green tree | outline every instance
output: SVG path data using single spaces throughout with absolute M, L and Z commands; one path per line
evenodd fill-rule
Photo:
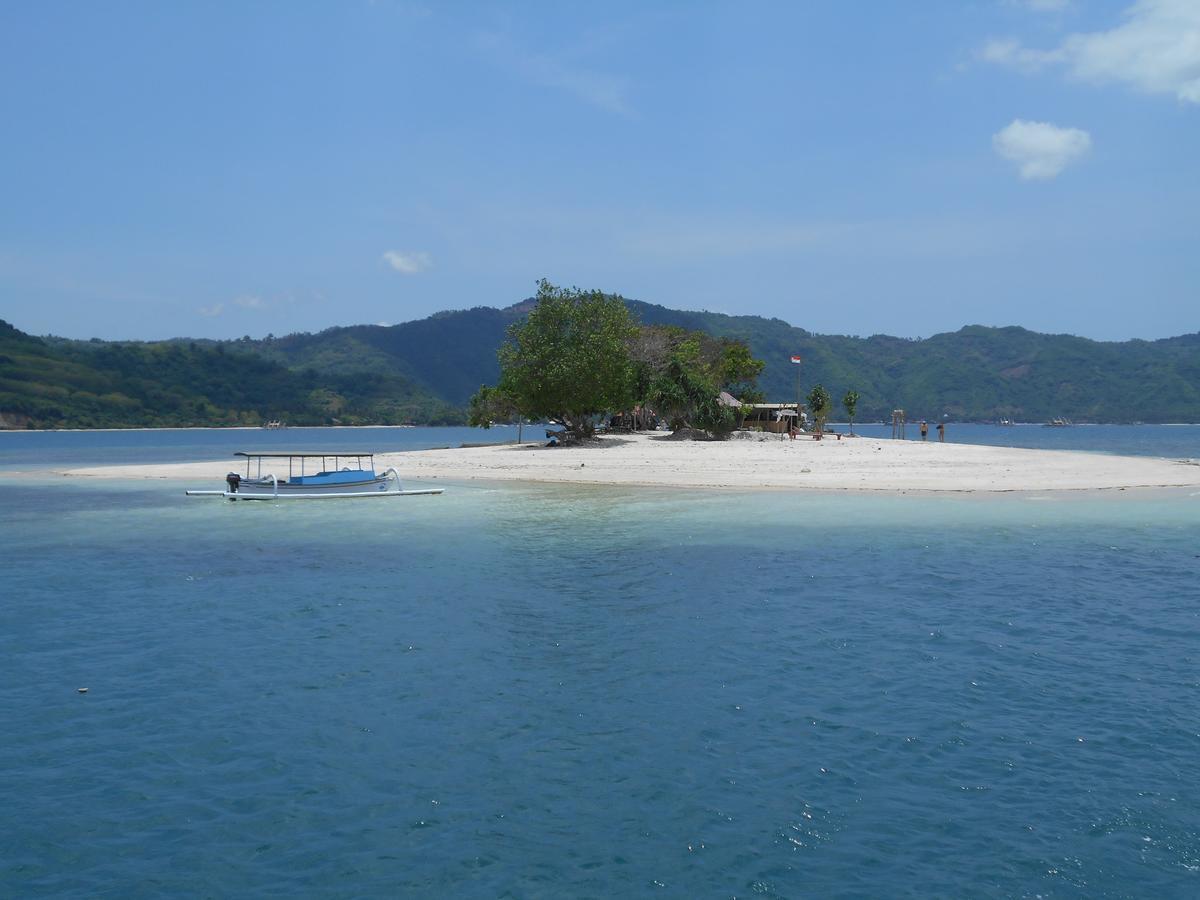
M 807 399 L 808 406 L 813 416 L 816 427 L 816 433 L 818 438 L 823 434 L 824 428 L 831 406 L 831 399 L 827 390 L 822 385 L 816 384 L 809 393 Z
M 716 386 L 686 355 L 682 354 L 671 360 L 651 385 L 648 399 L 659 414 L 665 417 L 674 432 L 690 427 L 718 436 L 725 436 L 736 427 L 736 414 L 734 409 L 721 404 Z
M 853 426 L 857 403 L 859 399 L 859 393 L 850 389 L 844 396 L 842 402 L 848 416 L 850 428 L 850 434 L 853 434 Z
M 629 345 L 633 369 L 633 390 L 640 414 L 637 424 L 641 427 L 647 427 L 651 414 L 650 407 L 653 406 L 653 414 L 665 419 L 669 419 L 667 408 L 649 402 L 656 382 L 671 360 L 676 347 L 686 336 L 684 329 L 675 326 L 643 325 L 638 328 Z
M 485 385 L 469 400 L 468 424 L 473 427 L 490 428 L 496 421 L 507 422 L 520 416 L 516 401 L 498 388 Z
M 538 285 L 537 304 L 524 323 L 511 325 L 506 342 L 498 352 L 501 372 L 498 390 L 514 401 L 521 416 L 560 422 L 577 438 L 590 437 L 594 432 L 594 416 L 607 411 L 627 408 L 633 401 L 633 372 L 628 345 L 638 329 L 621 298 L 594 291 L 559 288 L 542 279 Z
M 744 342 L 728 338 L 718 339 L 700 332 L 689 332 L 673 327 L 652 326 L 642 328 L 634 343 L 633 353 L 638 373 L 637 384 L 638 396 L 668 422 L 674 431 L 690 427 L 721 438 L 736 428 L 742 417 L 740 407 L 726 406 L 720 399 L 720 392 L 727 391 L 751 403 L 762 396 L 755 388 L 755 380 L 764 366 L 763 362 L 754 358 Z
M 743 341 L 725 338 L 721 341 L 720 358 L 717 367 L 719 387 L 745 402 L 759 402 L 762 398 L 762 392 L 757 389 L 756 382 L 765 366 L 765 361 L 752 356 L 749 346 Z

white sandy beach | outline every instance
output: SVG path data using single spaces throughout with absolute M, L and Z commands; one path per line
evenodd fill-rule
M 1065 451 L 1019 449 L 948 443 L 882 440 L 864 437 L 815 441 L 808 438 L 700 442 L 673 440 L 657 434 L 610 435 L 583 447 L 550 448 L 531 444 L 416 451 L 376 456 L 377 470 L 394 465 L 406 482 L 483 480 L 612 485 L 643 485 L 706 488 L 875 491 L 986 492 L 1092 490 L 1151 487 L 1200 487 L 1200 462 Z M 199 463 L 96 467 L 66 470 L 63 476 L 170 479 L 192 488 L 221 487 L 224 473 L 240 468 L 232 458 Z

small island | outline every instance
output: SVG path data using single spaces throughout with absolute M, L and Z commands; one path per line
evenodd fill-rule
M 1000 493 L 1147 488 L 1200 488 L 1200 465 L 1194 461 L 920 441 L 892 440 L 823 431 L 833 403 L 828 390 L 816 383 L 805 397 L 813 431 L 800 433 L 795 420 L 779 419 L 760 430 L 747 419 L 766 403 L 755 381 L 764 367 L 743 341 L 669 327 L 645 326 L 632 318 L 622 298 L 595 291 L 559 288 L 543 280 L 527 320 L 510 325 L 507 342 L 499 349 L 499 383 L 481 387 L 470 403 L 471 423 L 486 429 L 499 422 L 547 421 L 557 424 L 550 442 L 488 444 L 377 455 L 381 467 L 394 466 L 411 480 L 486 481 L 791 491 Z M 226 462 L 73 468 L 62 475 L 204 480 L 228 464 Z M 841 401 L 852 424 L 859 393 L 849 389 Z M 797 417 L 805 412 L 797 374 L 796 403 L 789 413 Z M 623 424 L 610 432 L 596 427 L 615 420 Z M 654 429 L 660 421 L 670 432 Z
M 1118 456 L 1086 452 L 1024 449 L 934 442 L 895 441 L 861 437 L 838 440 L 787 440 L 785 436 L 761 435 L 762 440 L 678 441 L 662 432 L 602 435 L 575 447 L 547 447 L 541 444 L 505 444 L 378 455 L 380 466 L 395 465 L 409 481 L 560 483 L 564 484 L 791 491 L 994 493 L 1171 488 L 1200 489 L 1200 465 L 1193 461 Z M 196 463 L 77 468 L 61 471 L 62 475 L 135 479 L 144 478 L 198 482 L 224 473 L 228 460 Z

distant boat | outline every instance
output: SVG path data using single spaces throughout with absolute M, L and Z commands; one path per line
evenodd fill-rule
M 1001 426 L 1011 426 L 1014 424 L 1012 420 L 1006 419 L 1001 419 L 997 424 Z
M 1060 418 L 1055 418 L 1044 424 L 1044 427 L 1065 427 L 1073 424 L 1068 420 Z
M 287 427 L 286 423 L 277 420 L 274 420 L 263 423 L 261 427 L 265 429 L 282 429 Z
M 246 459 L 246 473 L 230 472 L 226 477 L 226 490 L 186 490 L 186 496 L 218 496 L 233 500 L 322 499 L 368 497 L 390 497 L 439 494 L 445 489 L 402 490 L 399 473 L 391 466 L 380 475 L 374 470 L 373 452 L 278 452 L 256 453 L 238 451 L 235 455 Z M 282 460 L 287 460 L 287 477 L 270 472 L 263 473 L 263 460 L 278 460 L 282 470 Z M 320 465 L 308 464 L 307 469 L 317 469 L 310 474 L 306 472 L 306 463 L 320 459 Z

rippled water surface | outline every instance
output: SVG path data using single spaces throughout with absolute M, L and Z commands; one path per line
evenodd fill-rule
M 0 575 L 0 895 L 117 896 L 903 896 L 1196 897 L 1200 887 L 1200 497 L 1179 493 L 981 499 L 786 495 L 572 487 L 453 486 L 441 497 L 280 505 L 188 500 L 159 484 L 74 482 L 0 479 L 0 520 L 6 560 Z
M 543 434 L 545 426 L 527 426 L 520 430 L 507 426 L 484 429 L 461 427 L 383 427 L 303 428 L 139 429 L 80 431 L 0 431 L 0 471 L 57 469 L 65 467 L 218 460 L 231 460 L 236 451 L 266 452 L 275 451 L 361 451 L 378 453 L 460 446 L 465 442 L 482 443 L 535 439 Z

